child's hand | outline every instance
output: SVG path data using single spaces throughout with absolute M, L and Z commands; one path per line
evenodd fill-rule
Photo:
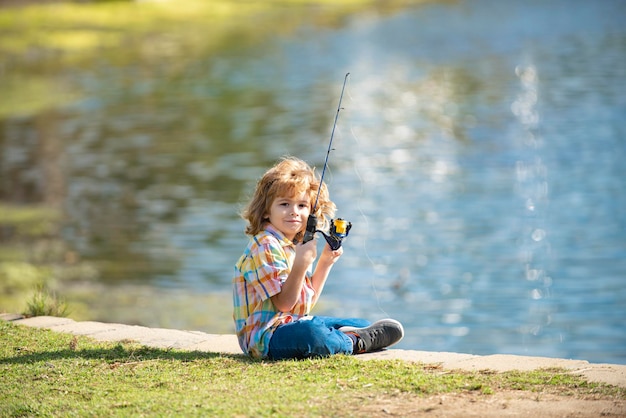
M 335 263 L 339 259 L 343 253 L 343 247 L 340 247 L 336 250 L 332 250 L 330 246 L 327 243 L 324 247 L 322 254 L 320 258 L 320 263 L 325 263 L 331 265 Z
M 306 243 L 296 245 L 296 251 L 295 255 L 294 264 L 298 263 L 302 263 L 306 266 L 310 265 L 316 260 L 317 254 L 316 239 L 312 239 Z

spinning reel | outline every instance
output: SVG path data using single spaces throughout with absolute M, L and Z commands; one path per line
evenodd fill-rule
M 315 233 L 318 232 L 322 234 L 332 250 L 336 250 L 340 248 L 342 244 L 342 240 L 347 237 L 352 225 L 352 223 L 340 218 L 332 220 L 331 221 L 328 233 L 317 229 L 317 217 L 312 214 L 308 216 L 306 228 L 302 242 L 305 243 L 313 239 Z

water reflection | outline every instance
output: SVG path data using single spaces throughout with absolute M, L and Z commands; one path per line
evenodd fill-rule
M 310 23 L 259 44 L 244 43 L 170 60 L 106 60 L 73 70 L 73 88 L 81 94 L 71 105 L 25 117 L 11 117 L 0 120 L 0 194 L 3 202 L 44 204 L 64 217 L 44 232 L 66 245 L 55 247 L 63 266 L 82 266 L 65 292 L 90 307 L 77 313 L 99 319 L 231 333 L 229 292 L 232 265 L 246 242 L 237 213 L 258 176 L 282 154 L 298 155 L 321 168 L 343 74 L 351 72 L 326 179 L 341 216 L 354 223 L 341 263 L 337 265 L 318 312 L 343 316 L 395 316 L 408 326 L 403 348 L 488 354 L 497 352 L 585 358 L 594 361 L 623 362 L 626 225 L 621 107 L 624 78 L 623 27 L 612 16 L 617 3 L 586 4 L 573 8 L 566 2 L 493 3 L 477 1 L 422 7 L 387 16 L 355 15 L 330 30 Z M 540 25 L 531 30 L 523 23 L 540 21 L 549 14 L 563 16 L 559 26 Z
M 522 325 L 522 332 L 538 336 L 551 324 L 552 306 L 548 303 L 541 304 L 541 300 L 550 296 L 552 280 L 548 273 L 550 258 L 550 244 L 547 237 L 549 203 L 548 170 L 541 157 L 543 145 L 541 136 L 538 129 L 540 120 L 537 108 L 539 97 L 539 81 L 536 66 L 530 65 L 516 67 L 515 72 L 520 80 L 520 92 L 511 106 L 511 110 L 519 122 L 520 128 L 516 134 L 525 159 L 516 162 L 516 189 L 522 207 L 526 210 L 520 242 L 520 260 L 524 267 L 523 276 L 529 284 L 528 297 L 535 302 L 529 305 L 527 324 Z

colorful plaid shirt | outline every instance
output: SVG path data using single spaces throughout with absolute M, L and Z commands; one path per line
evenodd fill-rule
M 275 308 L 270 298 L 279 293 L 291 270 L 295 254 L 295 245 L 269 223 L 263 231 L 251 238 L 245 251 L 235 266 L 235 272 L 233 280 L 233 302 L 234 310 L 233 315 L 239 344 L 243 352 L 255 358 L 265 358 L 268 353 L 270 339 L 274 331 L 279 325 L 290 322 L 308 314 L 312 306 L 314 290 L 311 284 L 310 269 L 307 274 L 301 295 L 291 312 L 281 312 Z

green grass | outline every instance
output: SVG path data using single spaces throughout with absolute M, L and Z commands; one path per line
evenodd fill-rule
M 27 309 L 24 315 L 31 316 L 50 316 L 65 317 L 69 315 L 69 309 L 65 301 L 57 296 L 55 292 L 50 290 L 45 284 L 41 283 L 36 286 L 34 294 L 27 303 Z
M 274 362 L 254 361 L 242 356 L 148 348 L 132 343 L 102 343 L 83 337 L 20 326 L 0 320 L 0 371 L 3 389 L 0 393 L 0 416 L 138 416 L 142 415 L 211 416 L 359 416 L 359 408 L 377 400 L 412 397 L 417 398 L 446 393 L 471 393 L 487 397 L 498 390 L 517 390 L 611 399 L 626 399 L 626 389 L 588 382 L 559 370 L 503 373 L 483 372 L 447 372 L 438 367 L 398 361 L 360 360 L 351 356 L 337 356 L 325 359 Z

